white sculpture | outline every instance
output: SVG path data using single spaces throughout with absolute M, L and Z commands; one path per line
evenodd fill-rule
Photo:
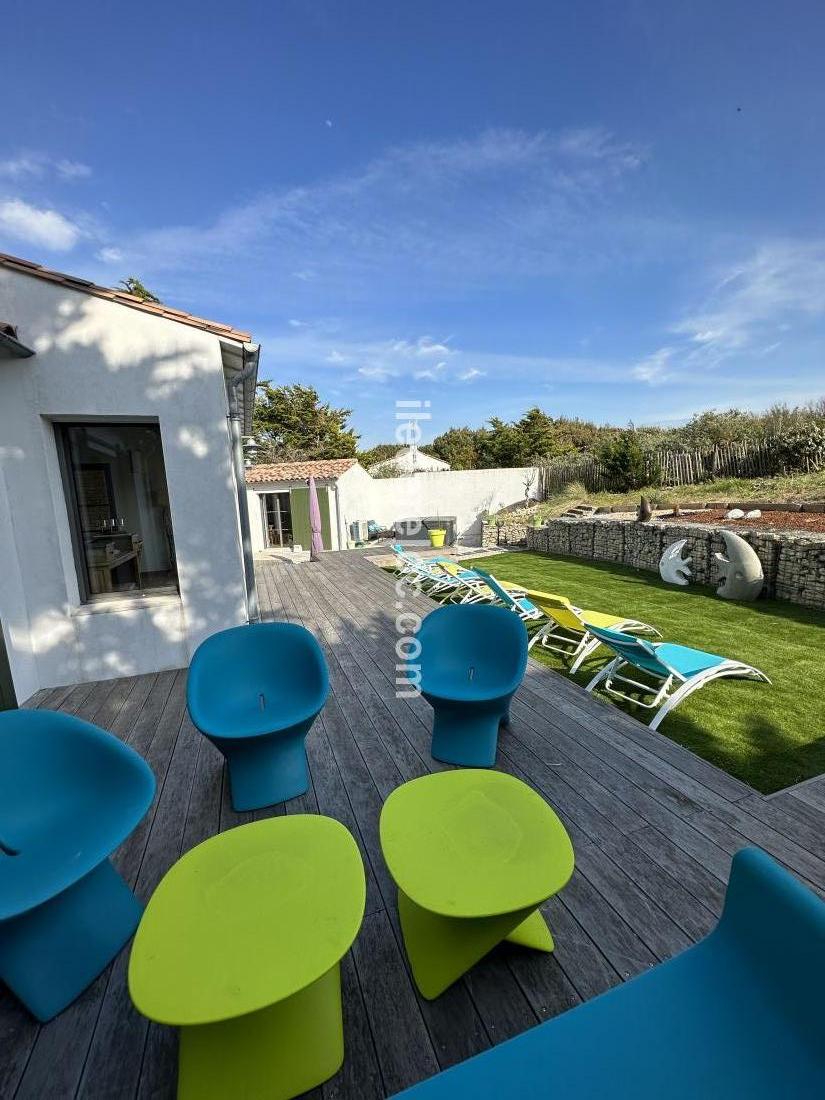
M 763 512 L 759 509 L 749 510 L 745 515 L 745 519 L 756 519 L 761 518 Z
M 716 552 L 715 557 L 719 564 L 722 583 L 717 589 L 717 594 L 722 598 L 736 600 L 755 600 L 761 592 L 764 582 L 764 575 L 761 562 L 757 554 L 747 541 L 738 535 L 727 531 L 719 531 L 720 535 L 726 546 L 726 555 Z
M 745 516 L 745 512 L 739 508 L 733 508 L 726 512 L 725 518 L 729 520 L 735 520 L 743 518 Z
M 690 583 L 691 572 L 688 567 L 692 561 L 692 557 L 682 558 L 682 552 L 688 539 L 681 539 L 671 544 L 663 553 L 659 565 L 660 575 L 665 582 L 678 585 L 685 586 Z

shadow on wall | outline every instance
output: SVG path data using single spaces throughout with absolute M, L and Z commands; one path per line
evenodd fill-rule
M 26 406 L 39 418 L 154 418 L 160 425 L 181 598 L 114 613 L 77 613 L 71 598 L 58 526 L 68 545 L 68 516 L 62 490 L 55 487 L 49 435 L 36 430 L 31 415 L 4 420 L 4 462 L 10 509 L 28 522 L 14 534 L 30 628 L 29 650 L 40 664 L 43 684 L 128 675 L 186 663 L 197 644 L 208 634 L 245 620 L 245 594 L 222 365 L 217 336 L 103 300 L 45 285 L 25 299 L 25 326 L 36 355 L 14 367 L 26 388 Z M 26 652 L 18 635 L 14 648 Z M 63 649 L 65 660 L 54 658 Z

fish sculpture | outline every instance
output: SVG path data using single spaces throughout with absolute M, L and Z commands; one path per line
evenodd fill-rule
M 752 601 L 758 597 L 762 590 L 764 582 L 764 575 L 761 562 L 757 554 L 747 541 L 735 533 L 723 530 L 719 533 L 725 545 L 725 554 L 719 552 L 715 554 L 722 582 L 717 589 L 717 595 L 728 600 Z
M 691 555 L 683 559 L 682 552 L 688 539 L 681 539 L 671 544 L 662 555 L 659 565 L 660 576 L 667 583 L 685 586 L 690 583 L 691 573 L 689 566 L 692 561 Z

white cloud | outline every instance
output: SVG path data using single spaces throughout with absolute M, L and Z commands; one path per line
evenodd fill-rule
M 80 228 L 56 210 L 37 208 L 17 198 L 0 200 L 0 232 L 28 243 L 42 246 L 55 251 L 67 251 L 74 247 L 82 235 Z
M 394 376 L 395 372 L 380 366 L 365 366 L 358 368 L 358 376 L 376 381 L 383 382 L 389 378 Z
M 86 164 L 66 158 L 56 158 L 41 152 L 24 152 L 0 161 L 0 178 L 19 180 L 27 178 L 38 178 L 52 174 L 63 180 L 69 181 L 89 177 L 93 170 Z
M 302 321 L 298 319 L 293 318 L 288 320 L 288 324 L 293 328 L 303 328 L 308 327 L 308 323 Z
M 333 348 L 326 357 L 326 362 L 333 364 L 345 364 L 351 362 L 351 360 L 349 356 L 341 354 L 338 350 Z
M 81 162 L 74 161 L 67 159 L 62 159 L 57 161 L 54 165 L 58 175 L 65 180 L 71 180 L 87 178 L 91 176 L 92 170 L 89 166 Z
M 770 338 L 810 319 L 825 316 L 825 241 L 804 242 L 781 241 L 765 244 L 745 260 L 721 273 L 702 307 L 689 313 L 673 326 L 673 331 L 701 349 L 705 357 L 717 359 L 752 348 L 756 344 L 773 343 Z
M 262 195 L 222 213 L 212 224 L 167 226 L 139 234 L 130 243 L 129 253 L 149 279 L 169 269 L 198 273 L 198 279 L 219 284 L 226 280 L 227 262 L 244 253 L 246 264 L 233 266 L 233 288 L 250 302 L 254 295 L 277 293 L 303 307 L 301 283 L 317 283 L 329 295 L 372 304 L 391 294 L 496 285 L 504 278 L 565 274 L 606 266 L 630 250 L 652 250 L 661 243 L 649 215 L 617 217 L 612 202 L 642 161 L 643 153 L 599 130 L 562 134 L 512 129 L 487 130 L 466 140 L 416 143 L 391 148 L 354 171 Z M 439 350 L 433 338 L 431 354 L 444 357 L 448 350 Z
M 326 120 L 325 118 L 325 126 L 328 128 L 332 128 L 333 124 L 332 120 L 327 118 Z
M 443 378 L 448 362 L 442 360 L 433 366 L 413 371 L 413 378 L 420 379 L 438 380 Z
M 660 349 L 632 368 L 632 377 L 650 383 L 697 381 L 729 361 L 739 361 L 747 365 L 776 351 L 789 338 L 802 336 L 825 318 L 825 240 L 785 241 L 766 242 L 745 258 L 712 273 L 704 302 L 699 306 L 685 311 L 684 316 L 670 326 L 669 335 L 681 338 Z
M 0 178 L 16 180 L 30 176 L 38 176 L 42 174 L 43 168 L 42 161 L 30 154 L 21 154 L 15 157 L 8 158 L 0 161 Z
M 458 375 L 458 379 L 463 382 L 467 382 L 475 380 L 476 378 L 484 376 L 487 373 L 476 368 L 471 368 Z
M 117 247 L 107 246 L 100 249 L 96 254 L 97 258 L 101 261 L 108 264 L 121 263 L 124 257 L 123 252 Z
M 673 347 L 663 347 L 633 367 L 630 373 L 634 379 L 652 384 L 660 384 L 667 380 L 670 362 L 674 351 Z

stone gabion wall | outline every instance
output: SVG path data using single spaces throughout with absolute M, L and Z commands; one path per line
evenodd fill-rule
M 690 556 L 693 583 L 716 586 L 720 580 L 720 570 L 715 555 L 725 551 L 719 528 L 696 524 L 647 523 L 590 518 L 553 520 L 541 527 L 520 528 L 525 531 L 527 549 L 550 554 L 621 563 L 636 568 L 658 573 L 659 559 L 668 545 L 683 538 L 688 541 L 682 556 Z M 765 577 L 763 595 L 814 608 L 825 609 L 825 536 L 806 533 L 737 529 L 760 557 Z M 485 545 L 491 546 L 507 544 L 492 537 Z
M 507 545 L 523 546 L 527 545 L 527 525 L 518 523 L 482 523 L 482 547 L 488 548 Z

